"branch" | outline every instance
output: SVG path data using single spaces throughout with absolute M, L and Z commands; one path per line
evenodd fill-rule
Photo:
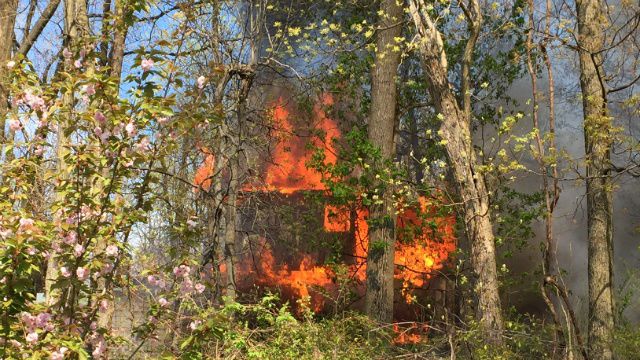
M 40 17 L 34 26 L 29 32 L 27 37 L 23 41 L 16 53 L 25 56 L 29 52 L 33 45 L 44 29 L 49 22 L 51 18 L 56 11 L 61 0 L 51 0 L 47 6 L 43 11 Z

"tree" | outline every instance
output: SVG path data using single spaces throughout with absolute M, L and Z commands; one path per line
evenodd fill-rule
M 390 160 L 395 152 L 395 145 L 394 138 L 396 122 L 396 105 L 397 99 L 396 76 L 401 54 L 399 50 L 393 50 L 394 39 L 400 37 L 402 30 L 402 8 L 397 0 L 383 0 L 380 5 L 380 16 L 376 44 L 375 61 L 372 70 L 371 93 L 371 105 L 368 126 L 368 137 L 372 144 L 380 149 L 383 159 Z M 393 315 L 395 233 L 394 208 L 391 190 L 387 189 L 382 195 L 383 203 L 371 206 L 370 217 L 374 223 L 370 228 L 369 235 L 369 250 L 367 255 L 366 300 L 366 313 L 370 318 L 383 322 L 391 322 Z
M 489 195 L 483 176 L 479 171 L 475 152 L 472 141 L 470 123 L 472 114 L 471 109 L 470 70 L 472 63 L 474 50 L 480 31 L 482 20 L 479 3 L 473 0 L 467 5 L 461 2 L 470 32 L 464 51 L 462 62 L 461 86 L 463 97 L 460 105 L 453 92 L 448 76 L 447 60 L 442 35 L 428 12 L 426 5 L 423 0 L 410 0 L 410 12 L 419 37 L 418 42 L 430 95 L 441 120 L 440 133 L 453 172 L 457 190 L 462 202 L 463 219 L 467 235 L 471 243 L 471 260 L 476 279 L 476 291 L 478 298 L 477 315 L 486 341 L 493 344 L 501 344 L 503 325 L 496 267 L 494 235 L 490 216 Z
M 10 0 L 0 3 L 0 141 L 5 141 L 5 125 L 8 96 L 8 91 L 3 83 L 7 77 L 5 74 L 9 62 L 11 58 L 14 39 L 14 26 L 16 17 L 16 13 L 18 5 L 18 0 Z
M 603 26 L 607 23 L 603 18 L 605 10 L 600 0 L 578 0 L 576 4 L 578 27 L 578 39 L 580 70 L 580 84 L 582 93 L 586 163 L 586 184 L 588 231 L 588 273 L 589 323 L 588 330 L 589 356 L 594 359 L 612 359 L 613 355 L 612 346 L 614 323 L 612 218 L 613 205 L 611 172 L 612 120 L 608 112 L 606 87 L 602 55 L 605 38 Z

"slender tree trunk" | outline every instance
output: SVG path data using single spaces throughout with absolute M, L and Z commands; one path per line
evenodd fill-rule
M 495 243 L 489 208 L 489 196 L 483 176 L 477 169 L 477 161 L 472 142 L 470 126 L 470 110 L 469 73 L 472 51 L 481 22 L 478 2 L 472 1 L 468 11 L 474 18 L 468 19 L 472 33 L 466 48 L 463 63 L 463 88 L 467 89 L 464 96 L 464 108 L 458 104 L 448 79 L 447 62 L 442 37 L 426 10 L 423 0 L 410 0 L 410 11 L 420 37 L 419 44 L 430 94 L 436 110 L 442 115 L 441 134 L 453 172 L 458 192 L 463 204 L 463 218 L 467 235 L 471 243 L 471 262 L 476 277 L 475 288 L 478 298 L 477 315 L 486 342 L 499 346 L 502 342 L 503 324 L 499 294 L 495 255 Z
M 14 28 L 18 3 L 18 0 L 2 0 L 0 3 L 0 145 L 6 141 L 5 136 L 6 115 L 8 107 L 8 93 L 7 84 L 3 83 L 7 80 L 6 72 L 8 71 L 7 64 L 11 58 L 14 36 Z
M 578 20 L 578 38 L 580 69 L 580 83 L 582 92 L 586 162 L 586 181 L 588 228 L 588 276 L 589 300 L 588 345 L 590 359 L 613 359 L 612 338 L 614 327 L 613 274 L 612 267 L 612 180 L 610 174 L 611 169 L 612 119 L 608 114 L 602 57 L 598 52 L 604 45 L 604 28 L 606 24 L 604 4 L 597 0 L 577 0 L 576 5 Z
M 84 0 L 65 0 L 64 5 L 64 36 L 63 45 L 78 53 L 81 47 L 86 46 L 85 42 L 89 34 L 89 24 L 86 3 Z M 55 290 L 51 288 L 58 278 L 58 266 L 56 256 L 51 255 L 48 261 L 45 282 L 45 294 L 47 304 L 51 306 L 58 303 L 61 295 L 60 289 Z M 58 173 L 63 174 L 67 166 L 63 158 L 66 145 L 68 140 L 64 134 L 64 123 L 59 123 L 57 131 L 57 159 Z M 64 94 L 64 101 L 65 109 L 71 119 L 74 115 L 74 102 L 73 89 Z M 92 71 L 92 61 L 86 61 L 89 71 Z M 56 194 L 56 201 L 63 201 L 61 194 Z M 70 67 L 68 63 L 66 67 Z
M 400 51 L 393 51 L 394 39 L 402 34 L 402 8 L 398 5 L 396 0 L 382 0 L 380 7 L 382 14 L 379 21 L 379 28 L 376 41 L 377 48 L 375 62 L 372 71 L 371 105 L 368 128 L 370 142 L 381 150 L 382 157 L 386 160 L 392 159 L 395 152 L 394 133 L 395 133 L 397 93 L 396 82 L 397 69 L 400 61 Z M 394 210 L 391 191 L 387 190 L 382 196 L 383 204 L 370 207 L 370 217 L 375 224 L 370 227 L 368 252 L 367 256 L 366 293 L 365 303 L 367 316 L 381 322 L 392 322 L 393 316 L 395 232 Z

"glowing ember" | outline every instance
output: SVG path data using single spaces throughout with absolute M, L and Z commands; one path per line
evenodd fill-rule
M 401 328 L 400 324 L 396 323 L 393 324 L 393 330 L 398 335 L 394 338 L 393 342 L 397 344 L 416 344 L 422 342 L 425 338 L 423 334 L 426 334 L 428 327 L 427 325 L 419 326 L 417 322 L 413 322 L 407 327 L 403 327 Z

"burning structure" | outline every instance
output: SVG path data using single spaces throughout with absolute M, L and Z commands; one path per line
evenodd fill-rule
M 265 159 L 259 180 L 243 184 L 237 201 L 240 214 L 236 228 L 236 236 L 240 238 L 234 268 L 236 288 L 240 294 L 256 288 L 276 290 L 285 298 L 294 302 L 302 300 L 316 313 L 361 306 L 366 276 L 366 261 L 368 246 L 368 210 L 359 204 L 335 205 L 329 201 L 332 195 L 323 182 L 324 175 L 308 166 L 315 148 L 324 150 L 324 163 L 333 165 L 338 159 L 334 141 L 341 138 L 339 126 L 327 113 L 326 109 L 335 104 L 331 95 L 324 95 L 313 107 L 313 121 L 304 128 L 294 121 L 290 107 L 280 98 L 273 104 L 270 114 L 272 127 L 273 149 L 271 159 Z M 428 197 L 420 197 L 415 207 L 399 209 L 396 223 L 398 236 L 395 254 L 395 277 L 397 285 L 396 318 L 404 320 L 424 320 L 419 306 L 412 308 L 416 302 L 416 294 L 428 292 L 430 282 L 445 265 L 451 252 L 455 250 L 454 216 L 438 216 Z M 205 189 L 210 187 L 212 175 L 215 171 L 215 155 L 205 151 L 205 161 L 196 174 L 195 183 Z M 419 338 L 403 330 L 397 341 L 410 342 Z M 220 266 L 221 273 L 227 274 L 228 261 Z

